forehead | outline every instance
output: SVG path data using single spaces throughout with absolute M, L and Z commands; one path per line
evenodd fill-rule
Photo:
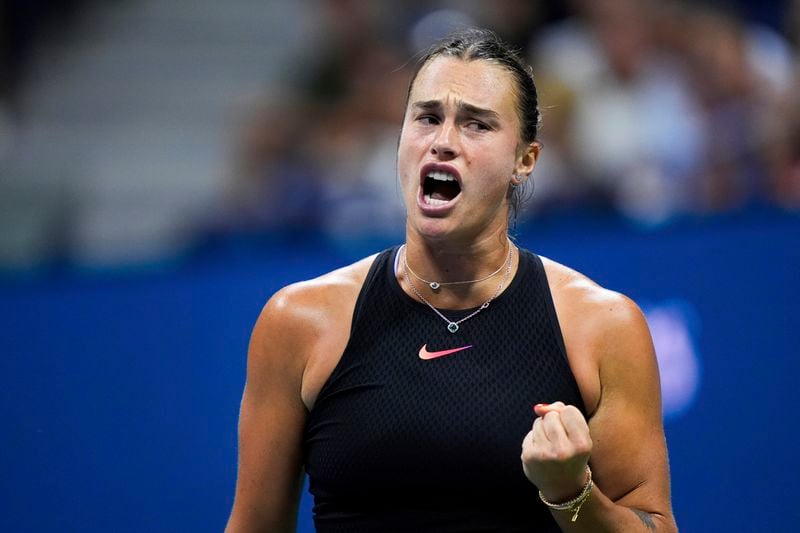
M 494 111 L 504 118 L 511 120 L 516 120 L 516 98 L 512 74 L 503 67 L 489 61 L 479 59 L 467 61 L 450 57 L 438 57 L 425 64 L 420 70 L 410 93 L 409 103 L 434 100 L 441 101 L 445 106 L 465 103 Z

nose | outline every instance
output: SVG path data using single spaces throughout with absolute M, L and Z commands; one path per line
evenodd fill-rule
M 431 148 L 431 154 L 436 156 L 441 159 L 447 160 L 455 158 L 458 154 L 458 133 L 453 123 L 444 122 L 433 141 Z

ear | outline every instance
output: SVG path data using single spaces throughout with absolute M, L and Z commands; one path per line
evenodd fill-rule
M 517 176 L 524 177 L 519 183 L 514 183 L 517 185 L 521 184 L 533 171 L 543 146 L 540 142 L 534 141 L 522 146 L 518 154 L 516 162 L 514 174 Z M 517 181 L 516 177 L 511 181 Z

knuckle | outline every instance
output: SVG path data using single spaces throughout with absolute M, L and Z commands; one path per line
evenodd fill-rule
M 562 463 L 566 460 L 566 456 L 561 451 L 553 450 L 548 454 L 547 461 L 552 464 L 558 464 Z
M 586 444 L 578 449 L 578 454 L 583 455 L 587 455 L 591 454 L 592 450 L 592 445 L 590 444 Z
M 586 453 L 591 452 L 592 448 L 592 443 L 591 439 L 587 438 L 580 438 L 575 444 L 576 450 L 580 453 Z
M 547 413 L 543 417 L 545 421 L 553 421 L 558 419 L 559 418 L 559 414 L 555 411 L 551 411 Z
M 548 450 L 548 458 L 553 461 L 560 461 L 565 452 L 563 445 L 557 443 L 553 443 L 553 444 Z
M 548 463 L 552 461 L 551 453 L 547 450 L 539 450 L 539 452 L 536 456 L 537 461 L 544 464 Z
M 570 449 L 562 447 L 556 450 L 554 459 L 559 462 L 565 462 L 573 457 L 574 455 Z
M 525 453 L 526 451 L 531 449 L 534 445 L 533 440 L 529 438 L 526 438 L 522 441 L 520 449 L 521 453 Z
M 541 453 L 537 451 L 534 447 L 531 447 L 522 451 L 521 458 L 522 462 L 528 464 L 541 463 L 544 459 Z

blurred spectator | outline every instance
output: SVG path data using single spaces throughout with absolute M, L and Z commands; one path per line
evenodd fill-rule
M 367 43 L 360 62 L 349 71 L 347 94 L 335 111 L 328 116 L 311 140 L 310 155 L 317 160 L 323 176 L 328 202 L 325 223 L 327 231 L 343 236 L 361 233 L 390 233 L 401 227 L 404 213 L 396 175 L 396 150 L 409 74 L 405 64 L 405 53 L 378 40 Z
M 296 60 L 295 64 L 300 66 L 293 89 L 300 101 L 290 108 L 278 101 L 271 113 L 260 113 L 263 126 L 256 135 L 259 140 L 261 167 L 274 170 L 258 174 L 260 192 L 258 196 L 246 195 L 250 200 L 262 198 L 261 213 L 269 212 L 273 223 L 318 223 L 332 235 L 348 235 L 386 233 L 397 229 L 403 217 L 403 208 L 397 188 L 395 154 L 408 77 L 407 52 L 398 45 L 388 29 L 392 21 L 391 10 L 377 3 L 330 0 L 324 3 L 321 41 L 324 47 Z M 278 124 L 288 119 L 293 125 L 280 132 L 265 132 L 277 120 Z M 251 153 L 245 165 L 253 176 L 253 159 Z
M 786 204 L 791 195 L 791 170 L 793 121 L 787 119 L 797 81 L 791 67 L 796 55 L 786 40 L 774 29 L 738 20 L 731 11 L 688 3 L 623 0 L 574 0 L 575 16 L 546 30 L 534 40 L 531 49 L 542 85 L 545 125 L 543 131 L 546 148 L 537 178 L 546 185 L 539 190 L 533 207 L 564 202 L 569 197 L 592 203 L 605 201 L 627 215 L 649 223 L 660 222 L 677 213 L 689 211 L 714 212 L 772 199 Z
M 0 263 L 37 264 L 58 252 L 87 262 L 157 260 L 188 246 L 207 227 L 197 222 L 215 204 L 223 214 L 223 229 L 266 231 L 303 228 L 343 239 L 401 233 L 404 212 L 396 176 L 396 147 L 413 58 L 433 40 L 460 26 L 485 25 L 530 54 L 539 88 L 544 151 L 533 177 L 534 195 L 522 218 L 565 208 L 606 208 L 647 224 L 660 224 L 681 213 L 714 213 L 760 203 L 800 209 L 800 0 L 781 2 L 654 0 L 596 0 L 544 1 L 412 0 L 408 2 L 331 0 L 214 3 L 87 2 L 79 0 L 11 0 L 0 8 Z M 239 103 L 245 94 L 251 98 L 235 128 L 234 146 L 225 154 L 231 100 Z M 38 46 L 71 29 L 63 22 L 80 11 L 88 29 L 57 45 Z
M 655 29 L 661 18 L 653 2 L 633 0 L 580 0 L 575 2 L 578 15 L 547 30 L 533 44 L 534 62 L 541 76 L 553 80 L 543 88 L 559 86 L 570 94 L 560 96 L 560 101 L 574 102 L 573 108 L 555 117 L 568 122 L 556 126 L 555 146 L 560 153 L 555 155 L 569 167 L 562 173 L 572 173 L 585 190 L 594 197 L 607 202 L 633 217 L 657 223 L 692 201 L 692 179 L 697 174 L 702 146 L 702 125 L 699 119 L 698 106 L 689 89 L 686 73 L 678 61 L 659 47 Z M 546 148 L 542 159 L 548 157 L 550 130 L 545 123 L 544 138 Z M 553 184 L 543 190 L 559 195 L 558 185 Z M 545 121 L 549 103 L 545 101 Z M 547 202 L 548 198 L 539 198 L 538 203 Z
M 800 97 L 793 91 L 792 97 L 782 109 L 783 113 L 777 116 L 775 121 L 778 125 L 781 136 L 778 141 L 772 144 L 770 152 L 773 173 L 772 194 L 776 203 L 783 207 L 796 209 L 800 208 Z M 800 86 L 800 68 L 796 69 L 795 87 Z
M 764 26 L 748 25 L 727 12 L 697 9 L 687 15 L 686 54 L 693 68 L 696 92 L 703 103 L 706 118 L 708 146 L 706 152 L 705 186 L 706 210 L 730 209 L 753 201 L 764 201 L 775 197 L 775 166 L 770 159 L 787 157 L 782 155 L 790 138 L 791 122 L 786 120 L 793 96 L 792 60 L 788 44 L 779 34 Z
M 494 2 L 481 2 L 480 24 L 494 30 L 505 40 L 516 46 L 521 50 L 525 50 L 530 43 L 531 37 L 542 30 L 546 26 L 562 20 L 572 14 L 569 2 L 565 2 L 561 0 L 542 0 L 535 2 L 524 0 L 501 0 Z
M 684 27 L 687 36 L 685 42 L 687 57 L 692 68 L 695 92 L 702 103 L 706 128 L 706 164 L 699 192 L 705 209 L 718 210 L 737 206 L 758 195 L 763 195 L 764 177 L 764 162 L 758 145 L 764 109 L 759 107 L 757 88 L 758 83 L 747 61 L 746 36 L 744 26 L 731 16 L 720 12 L 696 10 L 687 14 Z
M 308 160 L 302 142 L 304 134 L 313 127 L 313 117 L 308 103 L 285 94 L 265 99 L 247 108 L 242 134 L 236 138 L 234 179 L 227 192 L 224 224 L 230 229 L 267 230 L 289 227 L 303 229 L 316 228 L 319 224 L 319 215 L 322 210 L 319 173 Z

